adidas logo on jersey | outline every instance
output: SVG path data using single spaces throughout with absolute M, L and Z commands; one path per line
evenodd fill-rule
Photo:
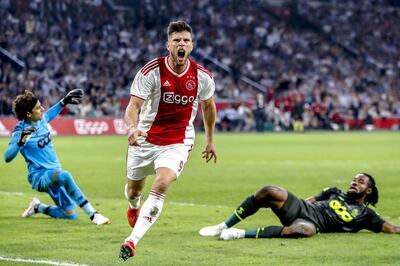
M 165 81 L 163 85 L 164 87 L 168 87 L 171 86 L 171 85 L 168 80 L 166 81 Z

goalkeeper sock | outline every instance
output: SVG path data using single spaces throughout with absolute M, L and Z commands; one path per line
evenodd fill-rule
M 259 228 L 255 230 L 246 230 L 245 233 L 245 238 L 280 238 L 281 236 L 281 232 L 283 228 L 283 226 L 267 226 L 269 227 Z
M 243 220 L 247 217 L 255 213 L 259 210 L 262 205 L 262 203 L 257 200 L 254 195 L 252 195 L 243 201 L 239 207 L 237 208 L 229 219 L 224 222 L 228 226 L 226 227 L 231 227 Z
M 128 195 L 127 188 L 128 185 L 126 183 L 125 188 L 125 193 L 124 193 L 126 198 L 128 201 L 130 208 L 134 209 L 138 209 L 140 206 L 142 195 L 141 193 L 139 196 L 138 196 L 132 199 L 130 199 Z
M 96 212 L 96 211 L 92 205 L 86 200 L 86 202 L 85 202 L 80 206 L 85 213 L 91 218 L 93 217 L 93 216 Z
M 160 193 L 153 190 L 149 192 L 149 196 L 143 205 L 139 213 L 139 217 L 134 228 L 133 229 L 131 234 L 127 240 L 133 241 L 135 246 L 137 245 L 140 240 L 144 235 L 156 221 L 160 215 L 164 204 L 165 194 Z

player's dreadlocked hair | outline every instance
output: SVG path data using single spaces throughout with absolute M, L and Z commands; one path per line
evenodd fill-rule
M 171 22 L 170 23 L 167 30 L 168 37 L 171 36 L 172 33 L 176 32 L 180 32 L 187 31 L 192 34 L 192 30 L 191 26 L 184 21 L 180 20 L 179 21 L 175 21 Z
M 379 198 L 378 191 L 378 190 L 376 186 L 376 183 L 373 177 L 370 175 L 366 173 L 362 173 L 362 175 L 367 176 L 369 179 L 369 186 L 372 190 L 372 192 L 366 196 L 365 201 L 364 201 L 367 206 L 370 204 L 375 207 L 375 206 L 378 202 L 378 196 Z
M 27 114 L 28 112 L 32 112 L 32 110 L 35 106 L 38 100 L 34 97 L 34 95 L 31 91 L 25 90 L 23 94 L 17 96 L 15 100 L 13 102 L 13 111 L 17 119 L 21 121 L 21 120 L 25 120 L 27 118 Z

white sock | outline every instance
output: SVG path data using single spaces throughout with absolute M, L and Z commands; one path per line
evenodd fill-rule
M 139 217 L 134 228 L 133 229 L 131 235 L 126 239 L 133 241 L 136 247 L 137 244 L 144 235 L 156 221 L 159 216 L 160 216 L 163 206 L 165 195 L 161 193 L 154 191 L 150 191 L 149 196 L 143 205 L 139 213 Z
M 239 229 L 238 236 L 238 238 L 245 238 L 245 230 Z
M 96 211 L 93 207 L 88 201 L 86 204 L 81 207 L 86 214 L 90 217 L 92 217 L 94 215 Z
M 223 222 L 217 225 L 219 227 L 217 228 L 226 229 L 228 228 L 225 222 Z
M 130 199 L 128 195 L 127 188 L 127 183 L 125 186 L 125 191 L 124 191 L 125 196 L 128 201 L 129 205 L 132 209 L 137 209 L 141 206 L 140 205 L 142 194 L 141 194 L 133 199 Z

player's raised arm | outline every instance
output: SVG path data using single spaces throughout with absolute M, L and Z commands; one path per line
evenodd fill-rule
M 83 96 L 84 93 L 82 89 L 75 89 L 70 91 L 69 91 L 65 97 L 61 99 L 58 103 L 54 105 L 46 111 L 45 116 L 46 122 L 49 122 L 53 120 L 61 111 L 66 105 L 71 104 L 76 105 L 81 103 Z
M 206 162 L 211 161 L 209 160 L 214 159 L 214 163 L 216 162 L 217 158 L 216 152 L 213 140 L 214 134 L 215 125 L 216 117 L 216 108 L 215 103 L 212 96 L 210 98 L 204 101 L 203 102 L 203 120 L 205 129 L 206 139 L 206 145 L 204 151 L 201 153 L 203 154 L 202 158 L 205 158 Z
M 147 135 L 146 133 L 141 131 L 138 129 L 139 117 L 139 112 L 143 104 L 144 100 L 136 96 L 132 95 L 130 99 L 129 103 L 126 109 L 125 116 L 125 122 L 128 128 L 128 139 L 129 145 L 134 146 L 140 146 L 137 142 L 137 138 L 140 136 L 146 137 Z

